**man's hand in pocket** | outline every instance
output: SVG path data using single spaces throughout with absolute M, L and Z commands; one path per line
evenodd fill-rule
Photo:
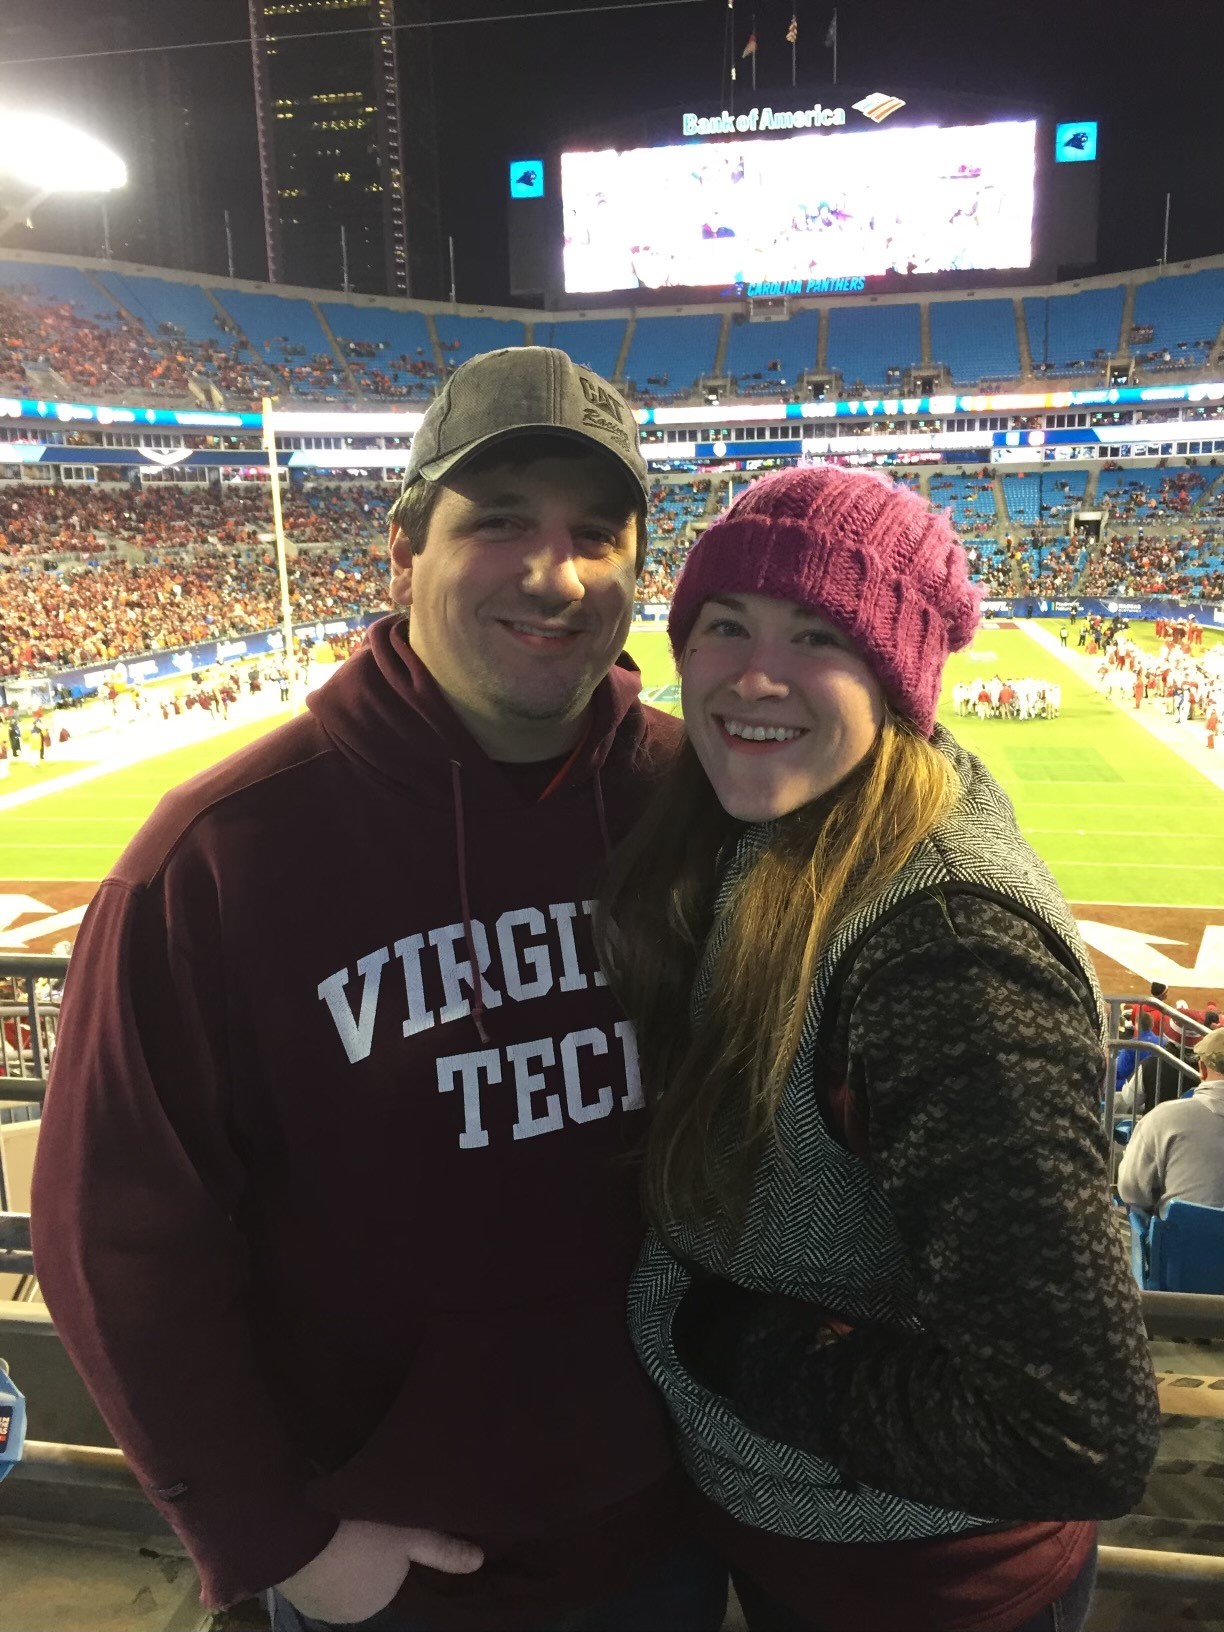
M 430 1530 L 404 1528 L 366 1520 L 342 1520 L 332 1540 L 315 1558 L 277 1586 L 279 1591 L 306 1617 L 327 1622 L 359 1622 L 373 1616 L 391 1604 L 413 1564 L 455 1574 L 471 1574 L 483 1565 L 483 1553 L 476 1545 Z

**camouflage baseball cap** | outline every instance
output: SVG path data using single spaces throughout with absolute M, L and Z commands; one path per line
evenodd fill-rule
M 585 442 L 617 459 L 645 503 L 648 498 L 646 465 L 640 449 L 637 423 L 625 399 L 604 378 L 577 364 L 562 350 L 535 346 L 508 348 L 479 355 L 462 364 L 449 378 L 427 410 L 412 443 L 403 480 L 404 489 L 420 477 L 435 481 L 493 444 L 522 434 L 551 432 Z

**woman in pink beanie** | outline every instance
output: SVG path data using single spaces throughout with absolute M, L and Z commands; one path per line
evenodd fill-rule
M 642 1164 L 650 1231 L 631 1289 L 630 1326 L 641 1360 L 665 1396 L 691 1483 L 696 1526 L 728 1558 L 751 1632 L 1017 1632 L 1083 1624 L 1095 1579 L 1096 1519 L 1125 1513 L 1143 1492 L 1160 1420 L 1138 1299 L 1111 1217 L 1099 1096 L 1105 1070 L 1101 995 L 1070 911 L 988 772 L 935 721 L 945 659 L 973 640 L 978 600 L 949 522 L 912 491 L 872 474 L 824 466 L 760 479 L 694 544 L 678 582 L 668 627 L 681 678 L 687 740 L 652 810 L 616 858 L 599 919 L 603 964 L 635 1022 L 652 1122 Z

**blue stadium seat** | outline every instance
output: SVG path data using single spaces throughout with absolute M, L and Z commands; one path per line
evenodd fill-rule
M 537 322 L 533 331 L 535 344 L 557 348 L 567 353 L 573 361 L 589 368 L 609 380 L 613 379 L 626 327 L 625 318 Z
M 1167 1203 L 1161 1214 L 1153 1216 L 1133 1207 L 1129 1211 L 1132 1239 L 1132 1267 L 1139 1285 L 1146 1290 L 1224 1295 L 1224 1208 L 1212 1208 L 1176 1200 Z
M 930 302 L 931 351 L 933 360 L 946 365 L 957 384 L 972 384 L 987 380 L 1015 381 L 1020 377 L 1021 365 L 1013 302 L 1009 299 L 979 299 Z
M 1040 520 L 1040 486 L 1037 478 L 1016 473 L 1002 475 L 1002 484 L 1008 518 L 1012 523 L 1033 524 Z
M 447 312 L 435 314 L 434 326 L 450 364 L 455 367 L 475 355 L 524 344 L 525 331 L 522 321 L 501 320 L 483 316 L 463 317 Z
M 723 318 L 718 314 L 654 317 L 642 313 L 638 316 L 625 367 L 625 378 L 633 383 L 639 395 L 659 398 L 684 394 L 690 391 L 698 379 L 712 375 Z M 667 385 L 649 385 L 649 379 L 667 377 Z
M 1130 340 L 1130 350 L 1142 359 L 1158 354 L 1151 362 L 1152 367 L 1194 367 L 1206 361 L 1224 320 L 1224 268 L 1212 268 L 1195 273 L 1164 277 L 1142 283 L 1137 287 L 1132 319 L 1134 326 L 1152 328 L 1152 338 Z
M 829 315 L 828 368 L 840 371 L 846 386 L 860 379 L 868 389 L 880 392 L 897 391 L 898 384 L 888 384 L 888 368 L 904 369 L 921 363 L 921 338 L 920 307 L 916 304 L 900 305 L 832 308 Z
M 1082 291 L 1069 295 L 1025 297 L 1024 307 L 1032 359 L 1036 371 L 1064 375 L 1101 373 L 1107 358 L 1119 349 L 1120 327 L 1126 292 L 1122 285 L 1112 287 Z
M 819 323 L 819 311 L 807 309 L 796 312 L 787 321 L 758 323 L 732 321 L 723 372 L 747 386 L 757 390 L 756 376 L 761 375 L 759 388 L 780 390 L 784 384 L 793 384 L 806 371 L 816 367 Z M 771 371 L 768 364 L 775 361 L 781 364 L 780 370 Z
M 376 394 L 378 383 L 365 378 L 374 371 L 388 378 L 396 395 L 409 399 L 427 400 L 436 392 L 437 376 L 433 344 L 423 312 L 336 302 L 320 303 L 320 309 L 352 371 L 361 378 L 367 389 Z
M 256 357 L 279 366 L 290 375 L 293 391 L 302 396 L 350 399 L 352 394 L 345 383 L 329 341 L 308 299 L 222 288 L 213 290 L 217 300 L 244 332 Z
M 29 293 L 34 300 L 50 304 L 72 303 L 78 317 L 104 322 L 115 321 L 120 315 L 117 308 L 89 279 L 78 267 L 0 260 L 0 291 L 19 294 Z
M 181 331 L 186 340 L 200 342 L 219 342 L 224 338 L 218 323 L 218 313 L 199 284 L 180 282 L 147 275 L 104 271 L 97 274 L 99 280 L 129 312 L 142 322 L 152 335 L 157 335 L 162 325 L 168 324 Z
M 929 484 L 930 502 L 937 508 L 951 507 L 954 527 L 962 530 L 976 523 L 996 520 L 997 508 L 992 480 L 974 476 L 932 474 Z
M 1029 525 L 1055 518 L 1067 518 L 1083 499 L 1088 479 L 1086 472 L 1046 471 L 1039 473 L 1006 473 L 1001 477 L 1008 519 L 1014 524 Z

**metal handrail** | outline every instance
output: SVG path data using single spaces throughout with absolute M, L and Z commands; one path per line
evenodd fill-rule
M 1121 1030 L 1121 1009 L 1125 1007 L 1158 1010 L 1167 1017 L 1176 1021 L 1180 1027 L 1188 1027 L 1202 1036 L 1207 1034 L 1211 1028 L 1196 1020 L 1185 1011 L 1152 996 L 1134 996 L 1111 994 L 1106 999 L 1111 1019 L 1117 1022 L 1111 1029 Z
M 67 971 L 70 960 L 67 955 L 12 952 L 6 950 L 0 957 L 0 978 L 17 977 L 50 978 L 63 976 Z
M 1201 1082 L 1201 1074 L 1183 1059 L 1165 1048 L 1162 1043 L 1141 1043 L 1138 1037 L 1125 1038 L 1121 1036 L 1123 1006 L 1156 1010 L 1177 1022 L 1182 1029 L 1205 1035 L 1212 1029 L 1195 1020 L 1184 1011 L 1151 996 L 1132 996 L 1113 994 L 1106 998 L 1108 1019 L 1105 1069 L 1102 1099 L 1102 1122 L 1112 1151 L 1116 1121 L 1116 1057 L 1123 1048 L 1132 1047 L 1158 1055 L 1174 1067 L 1177 1072 L 1196 1086 Z M 1114 1165 L 1112 1159 L 1107 1170 L 1107 1183 L 1112 1194 Z
M 1098 1555 L 1098 1585 L 1107 1589 L 1137 1586 L 1177 1587 L 1192 1593 L 1214 1596 L 1224 1590 L 1224 1558 L 1214 1553 L 1191 1553 L 1100 1545 Z M 105 1448 L 26 1440 L 23 1459 L 13 1467 L 12 1477 L 24 1482 L 137 1494 L 144 1490 L 121 1451 Z
M 1185 1588 L 1195 1592 L 1209 1591 L 1212 1596 L 1224 1590 L 1224 1559 L 1217 1554 L 1172 1552 L 1150 1549 L 1138 1549 L 1101 1545 L 1098 1551 L 1098 1586 L 1112 1588 L 1141 1585 Z
M 13 952 L 0 955 L 0 978 L 14 983 L 14 995 L 0 1003 L 0 1018 L 7 1022 L 16 1021 L 19 1029 L 15 1042 L 10 1044 L 4 1032 L 0 1033 L 0 1099 L 7 1097 L 10 1102 L 41 1103 L 43 1094 L 30 1095 L 15 1089 L 6 1096 L 2 1088 L 5 1083 L 44 1084 L 54 1043 L 59 1014 L 58 998 L 51 1002 L 37 992 L 39 979 L 53 978 L 62 981 L 70 960 L 64 955 Z M 0 1173 L 0 1206 L 7 1206 L 7 1193 Z
M 21 1460 L 14 1465 L 11 1474 L 39 1482 L 138 1492 L 142 1488 L 122 1452 L 114 1448 L 72 1445 L 26 1439 Z
M 1224 1299 L 1222 1295 L 1143 1290 L 1140 1295 L 1145 1327 L 1149 1338 L 1224 1339 Z
M 46 1094 L 46 1079 L 42 1077 L 9 1077 L 0 1075 L 0 1103 L 29 1103 L 40 1104 L 44 1103 Z
M 31 1241 L 30 1214 L 0 1212 L 0 1273 L 10 1273 L 20 1275 L 30 1275 L 34 1273 L 34 1265 Z

